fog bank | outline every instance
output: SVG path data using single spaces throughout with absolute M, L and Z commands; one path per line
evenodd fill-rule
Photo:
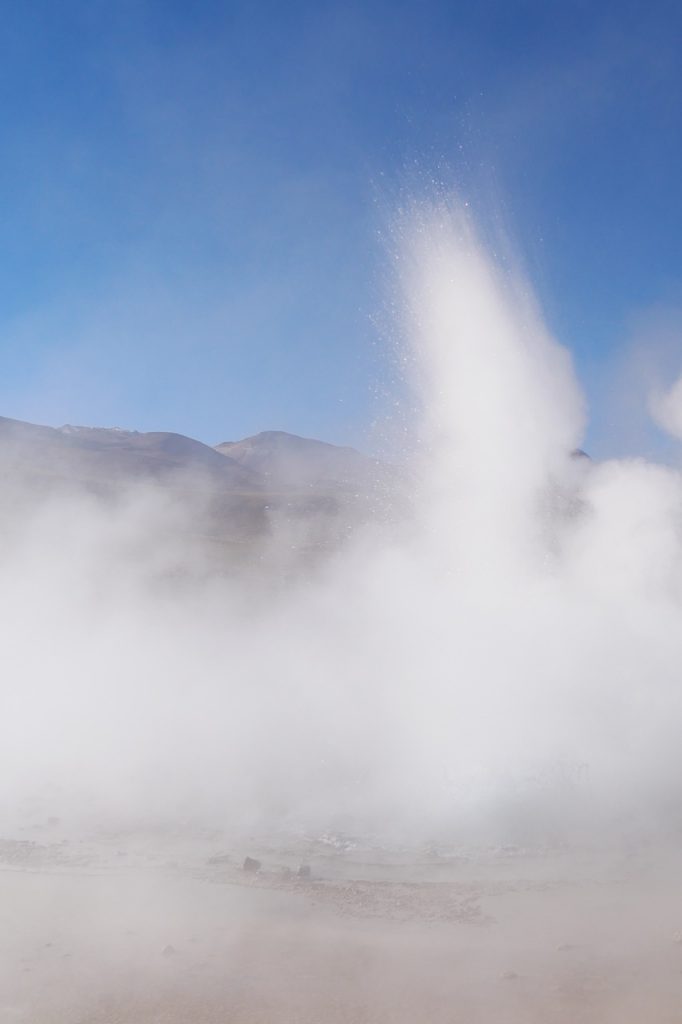
M 32 498 L 6 477 L 0 557 L 1 672 L 2 684 L 0 812 L 4 818 L 35 816 L 197 820 L 237 829 L 360 831 L 393 839 L 478 836 L 545 842 L 607 830 L 617 834 L 679 828 L 681 689 L 682 479 L 678 472 L 637 459 L 596 464 L 579 454 L 587 410 L 567 352 L 549 335 L 527 281 L 483 246 L 468 212 L 453 201 L 413 206 L 396 228 L 399 331 L 412 378 L 415 412 L 409 471 L 393 513 L 359 523 L 315 565 L 293 567 L 301 532 L 315 530 L 315 515 L 293 525 L 281 517 L 250 551 L 251 568 L 219 569 L 197 523 L 211 498 L 210 480 L 173 489 L 148 481 L 137 482 L 114 502 L 78 490 Z M 674 387 L 659 415 L 675 426 Z

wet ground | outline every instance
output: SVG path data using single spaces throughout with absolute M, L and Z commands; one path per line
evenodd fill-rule
M 74 834 L 54 820 L 41 828 L 21 830 L 0 840 L 0 1024 L 214 1024 L 524 1024 L 682 1024 L 682 857 L 678 851 L 641 845 L 637 851 L 493 848 L 458 850 L 444 848 L 390 849 L 333 835 L 278 837 L 269 844 L 189 829 L 142 829 Z

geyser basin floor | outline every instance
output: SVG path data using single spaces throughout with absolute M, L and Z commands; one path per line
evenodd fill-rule
M 220 837 L 160 836 L 149 833 L 91 841 L 45 839 L 33 845 L 10 840 L 0 844 L 5 869 L 0 872 L 0 1022 L 28 1024 L 209 1024 L 375 1024 L 529 1024 L 610 1024 L 678 1024 L 682 1019 L 682 907 L 676 900 L 682 857 L 667 850 L 590 854 L 483 851 L 468 857 L 428 856 L 415 860 L 374 851 L 321 851 L 322 844 L 253 850 L 264 862 L 260 875 L 246 875 L 241 868 L 242 848 L 229 849 Z M 309 853 L 314 879 L 307 883 L 282 869 L 302 852 Z

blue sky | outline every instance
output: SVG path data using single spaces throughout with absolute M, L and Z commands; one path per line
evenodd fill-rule
M 641 423 L 636 393 L 643 359 L 652 373 L 682 370 L 682 63 L 679 59 L 682 13 L 676 3 L 488 2 L 243 3 L 163 0 L 2 4 L 0 43 L 0 114 L 2 129 L 0 252 L 0 414 L 31 420 L 177 430 L 213 443 L 272 428 L 368 447 L 373 419 L 382 416 L 390 360 L 374 321 L 384 302 L 385 254 L 377 237 L 388 205 L 407 183 L 437 175 L 462 188 L 483 207 L 502 210 L 555 332 L 573 350 L 594 414 L 588 442 L 597 455 L 659 443 Z

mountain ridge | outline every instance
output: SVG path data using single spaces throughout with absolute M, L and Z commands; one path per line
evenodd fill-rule
M 264 431 L 235 442 L 229 441 L 216 445 L 215 450 L 225 456 L 233 459 L 240 465 L 260 473 L 269 484 L 277 486 L 317 486 L 327 483 L 346 485 L 367 484 L 381 465 L 378 461 L 366 456 L 350 446 L 340 446 L 312 438 L 308 438 L 282 431 Z
M 230 489 L 344 486 L 368 483 L 382 465 L 352 448 L 277 430 L 264 431 L 236 441 L 225 441 L 213 446 L 186 435 L 171 431 L 140 431 L 120 428 L 67 424 L 55 427 L 0 416 L 0 465 L 25 465 L 57 473 L 116 478 L 122 475 L 156 477 L 179 471 L 202 470 Z

